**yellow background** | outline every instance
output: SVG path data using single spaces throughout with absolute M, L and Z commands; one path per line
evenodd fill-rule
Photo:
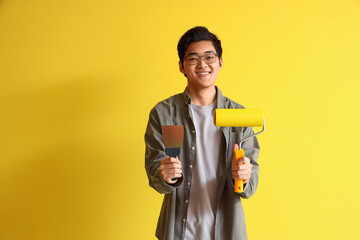
M 359 221 L 360 209 L 359 185 L 360 157 L 359 151 L 360 29 L 360 0 L 329 0 L 173 1 L 66 0 L 62 1 L 32 0 L 0 0 L 0 240 L 80 240 L 153 239 L 163 196 L 149 188 L 144 168 L 144 133 L 150 109 L 159 101 L 184 90 L 187 79 L 178 71 L 177 42 L 185 31 L 197 25 L 205 25 L 222 39 L 224 66 L 219 75 L 217 84 L 225 95 L 249 108 L 263 108 L 267 121 L 267 131 L 258 137 L 262 148 L 260 156 L 260 182 L 257 193 L 249 200 L 244 201 L 249 240 L 280 239 L 360 239 Z

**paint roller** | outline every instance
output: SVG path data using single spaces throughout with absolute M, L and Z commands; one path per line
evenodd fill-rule
M 261 131 L 253 134 L 240 140 L 239 147 L 238 149 L 235 149 L 235 161 L 237 161 L 244 157 L 244 151 L 241 147 L 242 143 L 247 140 L 265 131 L 265 120 L 263 112 L 261 109 L 215 109 L 214 114 L 214 122 L 215 126 L 220 127 L 264 127 Z M 234 191 L 238 193 L 243 192 L 243 180 L 240 179 L 235 181 Z

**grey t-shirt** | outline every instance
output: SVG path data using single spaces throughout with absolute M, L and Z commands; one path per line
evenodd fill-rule
M 196 151 L 195 162 L 193 168 L 193 174 L 192 183 L 190 191 L 189 203 L 185 235 L 185 239 L 213 239 L 214 237 L 215 218 L 217 207 L 216 199 L 217 199 L 218 180 L 217 173 L 219 162 L 220 154 L 221 132 L 220 128 L 216 127 L 213 122 L 213 112 L 216 106 L 216 103 L 208 106 L 198 106 L 191 104 L 191 109 L 196 132 Z

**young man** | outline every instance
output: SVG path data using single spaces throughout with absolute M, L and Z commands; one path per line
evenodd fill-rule
M 179 65 L 180 71 L 187 77 L 187 86 L 184 92 L 171 97 L 159 103 L 151 110 L 145 136 L 146 149 L 145 166 L 150 186 L 160 193 L 165 193 L 157 227 L 156 238 L 165 240 L 190 239 L 210 240 L 247 239 L 244 212 L 242 207 L 241 198 L 248 198 L 254 194 L 257 188 L 259 167 L 257 161 L 259 150 L 259 145 L 256 137 L 244 142 L 245 157 L 235 163 L 233 158 L 235 149 L 239 140 L 253 133 L 252 129 L 247 127 L 215 127 L 213 120 L 213 110 L 217 108 L 245 108 L 224 96 L 215 85 L 216 78 L 223 65 L 221 41 L 204 27 L 196 27 L 187 31 L 181 38 L 178 44 Z M 172 158 L 166 155 L 162 137 L 162 125 L 184 125 L 184 140 L 181 149 L 180 158 Z M 244 179 L 244 192 L 239 194 L 234 192 L 233 179 Z

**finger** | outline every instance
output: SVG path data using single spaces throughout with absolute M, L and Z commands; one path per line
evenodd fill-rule
M 179 159 L 173 158 L 168 158 L 161 160 L 160 165 L 160 169 L 173 168 L 181 168 L 181 161 L 180 163 Z
M 239 178 L 244 179 L 245 179 L 249 178 L 252 172 L 252 171 L 250 168 L 249 170 L 237 171 L 236 174 Z
M 169 175 L 170 180 L 171 179 L 175 178 L 179 178 L 183 175 L 180 173 L 175 173 L 177 174 L 173 174 Z
M 245 164 L 248 163 L 250 163 L 250 159 L 248 157 L 244 156 L 244 160 Z
M 241 165 L 241 169 L 234 169 L 232 172 L 232 174 L 244 175 L 248 174 L 252 172 L 252 169 L 251 168 L 247 168 L 243 169 Z
M 238 160 L 234 161 L 234 164 L 240 165 L 244 163 L 245 161 L 244 157 L 239 158 Z
M 250 159 L 248 157 L 244 156 L 245 157 L 241 158 L 237 161 L 233 161 L 233 168 L 234 170 L 235 166 L 240 165 L 245 165 L 250 164 L 252 168 L 252 165 Z
M 247 170 L 234 171 L 232 172 L 232 176 L 236 178 L 244 179 L 244 177 L 249 176 L 251 175 L 252 171 L 251 169 L 247 169 Z
M 240 173 L 236 171 L 232 173 L 233 180 L 234 179 L 249 180 L 251 175 L 251 171 L 252 173 L 251 169 L 249 172 L 244 173 Z
M 163 160 L 162 158 L 161 163 L 181 163 L 181 161 L 177 158 L 179 157 L 173 158 L 174 157 L 169 157 L 164 159 Z
M 181 175 L 178 176 L 165 179 L 166 182 L 170 184 L 172 184 L 176 183 L 181 176 Z
M 233 161 L 232 166 L 233 170 L 235 168 L 237 168 L 245 163 L 244 161 L 245 161 L 243 157 L 238 160 L 236 161 Z
M 171 163 L 163 162 L 165 163 L 161 163 L 160 165 L 166 168 L 179 167 L 181 167 L 181 163 L 173 162 L 169 162 Z
M 242 163 L 244 164 L 234 165 L 234 166 L 232 170 L 234 171 L 235 170 L 243 170 L 252 169 L 252 166 L 254 166 L 250 163 Z
M 235 150 L 238 149 L 238 145 L 236 144 L 234 144 L 233 147 L 233 156 L 232 163 L 234 163 L 236 154 L 235 155 Z
M 240 167 L 234 169 L 234 171 L 237 171 L 241 173 L 241 174 L 246 173 L 250 171 L 252 171 L 252 167 L 248 165 L 243 165 L 239 166 Z
M 178 173 L 176 174 L 170 174 L 166 175 L 163 177 L 165 181 L 171 184 L 175 183 L 177 180 L 179 178 L 183 175 Z
M 165 169 L 160 172 L 165 176 L 167 175 L 178 174 L 182 174 L 182 169 L 180 168 L 173 168 L 169 169 Z
M 181 165 L 171 163 L 173 164 L 164 164 L 160 165 L 159 169 L 161 174 L 164 179 L 167 179 L 169 175 L 173 176 L 175 174 L 182 174 L 182 170 Z
M 237 165 L 233 167 L 232 171 L 235 172 L 233 171 L 238 171 L 245 170 L 241 167 L 243 166 L 237 166 Z
M 240 147 L 235 143 L 233 147 L 233 151 L 235 154 L 235 149 L 238 149 Z

